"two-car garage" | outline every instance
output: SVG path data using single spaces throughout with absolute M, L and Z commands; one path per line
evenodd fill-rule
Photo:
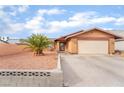
M 103 41 L 99 40 L 95 41 L 97 40 L 78 40 L 78 53 L 81 54 L 108 54 L 108 41 L 106 40 Z

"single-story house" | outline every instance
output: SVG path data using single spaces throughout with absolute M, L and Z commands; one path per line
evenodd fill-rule
M 59 51 L 63 51 L 76 54 L 114 54 L 115 52 L 115 41 L 118 39 L 122 39 L 123 37 L 119 35 L 117 35 L 109 31 L 107 31 L 97 28 L 92 28 L 94 29 L 84 30 L 86 31 L 82 30 L 77 32 L 64 36 L 61 37 L 56 39 L 55 42 L 55 48 Z

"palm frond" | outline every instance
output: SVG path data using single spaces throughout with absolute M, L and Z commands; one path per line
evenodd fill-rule
M 50 40 L 45 36 L 41 34 L 32 34 L 31 36 L 26 39 L 21 39 L 20 41 L 27 44 L 27 48 L 31 48 L 32 50 L 32 51 L 40 53 L 40 51 L 43 51 L 43 49 L 47 48 L 52 44 Z

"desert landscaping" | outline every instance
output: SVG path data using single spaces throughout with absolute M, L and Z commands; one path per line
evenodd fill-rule
M 46 69 L 44 70 L 48 69 L 52 69 L 56 68 L 57 56 L 55 51 L 44 51 L 45 55 L 38 56 L 34 56 L 33 52 L 32 52 L 28 49 L 24 49 L 25 47 L 25 45 L 10 44 L 6 44 L 2 43 L 0 45 L 0 69 L 44 69 L 42 70 Z

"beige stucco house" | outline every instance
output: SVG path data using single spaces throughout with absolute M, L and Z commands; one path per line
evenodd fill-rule
M 115 41 L 116 39 L 120 39 L 124 38 L 120 36 L 112 33 L 110 31 L 106 31 L 98 28 L 92 28 L 94 29 L 90 29 L 85 31 L 84 30 L 80 31 L 64 36 L 61 37 L 56 39 L 55 42 L 55 46 L 58 51 L 63 51 L 76 54 L 114 54 L 115 52 Z

